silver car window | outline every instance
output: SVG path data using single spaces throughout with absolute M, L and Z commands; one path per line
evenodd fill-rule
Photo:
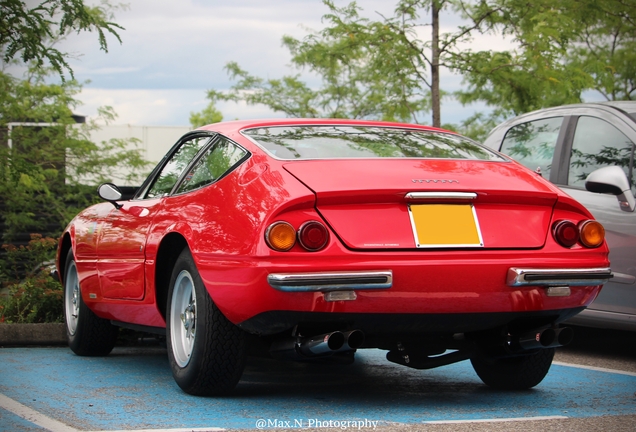
M 573 142 L 568 179 L 568 185 L 584 188 L 587 176 L 594 170 L 607 166 L 620 166 L 628 176 L 634 143 L 614 126 L 606 121 L 593 117 L 581 116 L 578 120 Z M 633 179 L 629 179 L 633 192 L 636 192 Z
M 563 117 L 555 117 L 553 118 L 543 119 L 517 125 L 513 127 L 507 132 L 502 144 L 501 152 L 508 155 L 528 168 L 534 170 L 539 169 L 544 178 L 550 178 L 551 166 L 555 148 L 563 120 Z
M 175 185 L 181 174 L 191 161 L 196 155 L 210 139 L 208 136 L 204 136 L 185 141 L 164 166 L 147 193 L 146 198 L 160 197 L 169 193 Z
M 215 182 L 225 174 L 248 153 L 244 150 L 223 137 L 209 149 L 208 149 L 195 165 L 191 168 L 178 188 L 177 193 L 181 193 L 191 191 Z

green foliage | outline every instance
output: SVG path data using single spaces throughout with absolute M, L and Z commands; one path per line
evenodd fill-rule
M 577 24 L 573 16 L 568 13 L 569 1 L 536 0 L 530 3 L 519 0 L 497 0 L 490 2 L 482 2 L 469 10 L 469 14 L 483 14 L 485 10 L 496 10 L 488 18 L 488 30 L 506 36 L 512 36 L 519 49 L 500 52 L 490 51 L 466 52 L 454 59 L 454 66 L 465 71 L 464 80 L 469 86 L 467 90 L 457 93 L 461 102 L 483 101 L 492 106 L 511 114 L 518 114 L 548 106 L 579 102 L 581 92 L 590 85 L 590 78 L 581 69 L 569 67 L 562 60 L 577 29 Z
M 445 8 L 458 7 L 460 1 L 403 0 L 398 2 L 393 16 L 374 20 L 362 16 L 362 10 L 353 2 L 343 7 L 336 6 L 334 1 L 323 0 L 329 11 L 322 18 L 327 24 L 323 30 L 309 33 L 302 41 L 286 35 L 282 43 L 291 53 L 293 66 L 299 70 L 306 70 L 319 76 L 322 81 L 320 88 L 314 89 L 301 81 L 298 75 L 286 76 L 280 79 L 264 79 L 251 75 L 234 62 L 227 63 L 226 69 L 230 78 L 237 81 L 229 92 L 209 91 L 208 96 L 212 101 L 221 100 L 241 101 L 251 104 L 262 104 L 292 117 L 368 118 L 392 121 L 409 121 L 417 123 L 423 114 L 433 111 L 433 124 L 440 124 L 439 101 L 443 94 L 439 87 L 439 69 L 447 59 L 451 58 L 459 43 L 466 41 L 476 25 L 459 27 L 455 32 L 440 34 L 437 14 Z M 434 35 L 430 41 L 422 41 L 417 35 L 430 24 Z M 430 23 L 419 15 L 430 14 Z
M 5 252 L 5 258 L 1 263 L 0 282 L 2 290 L 0 294 L 0 322 L 19 323 L 61 322 L 63 318 L 63 290 L 61 284 L 51 276 L 48 265 L 41 265 L 50 261 L 54 256 L 57 244 L 56 240 L 52 238 L 44 238 L 39 235 L 32 235 L 31 240 L 27 246 L 2 245 Z M 24 278 L 25 267 L 27 272 Z
M 632 99 L 636 90 L 636 23 L 634 19 L 636 0 L 532 0 L 483 0 L 464 9 L 467 16 L 493 11 L 485 21 L 484 31 L 511 37 L 518 48 L 508 51 L 466 51 L 452 60 L 455 68 L 465 71 L 463 76 L 468 88 L 458 93 L 459 100 L 465 103 L 483 101 L 507 115 L 515 115 L 546 107 L 581 102 L 583 91 L 596 89 L 609 100 Z
M 198 112 L 191 112 L 189 120 L 192 127 L 196 128 L 210 124 L 221 122 L 223 120 L 223 116 L 221 112 L 215 108 L 214 102 L 210 102 L 202 111 Z
M 86 6 L 83 0 L 41 0 L 37 2 L 30 2 L 33 7 L 20 0 L 0 0 L 0 51 L 4 62 L 9 63 L 17 57 L 25 63 L 33 62 L 36 68 L 41 68 L 48 63 L 64 80 L 64 70 L 68 71 L 72 78 L 73 72 L 66 60 L 69 55 L 54 48 L 51 43 L 72 33 L 89 32 L 97 31 L 100 48 L 107 53 L 107 33 L 111 34 L 121 43 L 120 37 L 116 30 L 124 28 L 111 21 L 113 6 L 107 1 L 103 1 L 97 6 Z
M 98 123 L 111 121 L 115 116 L 111 109 L 102 109 L 99 118 L 81 125 L 76 124 L 71 111 L 78 103 L 73 97 L 82 89 L 75 81 L 69 80 L 59 84 L 49 84 L 45 82 L 46 75 L 34 71 L 26 80 L 19 80 L 0 72 L 0 179 L 0 202 L 3 206 L 4 241 L 13 241 L 20 232 L 45 232 L 56 236 L 73 216 L 82 208 L 94 202 L 96 195 L 94 191 L 97 184 L 119 178 L 126 184 L 138 184 L 148 168 L 149 163 L 144 159 L 136 141 L 114 140 L 97 144 L 90 141 L 90 133 L 99 128 Z M 120 178 L 119 172 L 131 172 L 126 177 Z M 47 126 L 33 126 L 37 123 Z
M 636 100 L 636 0 L 580 0 L 572 11 L 575 15 L 581 29 L 574 42 L 572 49 L 568 52 L 567 61 L 569 66 L 579 68 L 590 74 L 594 82 L 591 88 L 599 92 L 608 100 Z
M 479 114 L 460 125 L 446 125 L 480 140 L 496 122 L 510 116 L 550 106 L 580 102 L 584 91 L 597 90 L 609 100 L 633 99 L 636 92 L 636 0 L 398 0 L 392 16 L 369 19 L 355 2 L 339 7 L 334 0 L 323 0 L 329 11 L 323 16 L 324 28 L 301 39 L 285 36 L 282 44 L 291 52 L 293 68 L 316 74 L 322 82 L 319 88 L 311 88 L 296 75 L 275 79 L 263 79 L 250 74 L 233 61 L 226 65 L 227 74 L 236 82 L 228 92 L 210 91 L 207 96 L 213 101 L 226 100 L 265 105 L 290 117 L 345 117 L 420 122 L 423 113 L 433 112 L 433 125 L 441 125 L 439 101 L 445 96 L 439 85 L 439 70 L 444 67 L 461 75 L 467 87 L 453 95 L 463 103 L 484 102 L 495 110 L 488 117 Z M 471 50 L 469 44 L 476 33 L 512 39 L 514 48 L 505 51 Z M 463 18 L 463 24 L 446 33 L 440 31 L 439 13 L 453 10 Z M 423 36 L 430 31 L 430 38 Z

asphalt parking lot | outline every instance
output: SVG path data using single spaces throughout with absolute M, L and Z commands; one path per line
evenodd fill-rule
M 227 429 L 250 430 L 279 428 L 293 430 L 383 430 L 400 431 L 423 430 L 634 430 L 636 425 L 636 333 L 590 331 L 578 336 L 573 347 L 560 349 L 555 363 L 546 379 L 536 389 L 520 392 L 494 391 L 484 386 L 467 362 L 427 371 L 412 370 L 387 362 L 381 350 L 361 350 L 354 365 L 335 367 L 280 362 L 264 359 L 251 359 L 234 395 L 221 398 L 200 398 L 184 394 L 173 381 L 164 348 L 156 344 L 116 348 L 111 355 L 101 358 L 78 357 L 65 347 L 37 348 L 0 348 L 0 431 L 105 431 L 136 430 L 209 431 Z

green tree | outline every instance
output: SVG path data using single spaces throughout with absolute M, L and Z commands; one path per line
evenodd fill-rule
M 441 126 L 440 100 L 445 94 L 440 88 L 440 68 L 446 68 L 463 76 L 465 88 L 453 95 L 463 103 L 484 102 L 492 108 L 489 114 L 478 113 L 458 125 L 444 125 L 479 139 L 504 118 L 544 107 L 580 102 L 584 91 L 596 90 L 609 99 L 632 99 L 636 91 L 636 28 L 634 17 L 636 0 L 399 0 L 392 16 L 374 20 L 364 17 L 355 2 L 338 8 L 333 0 L 323 0 L 329 11 L 323 17 L 326 27 L 299 40 L 286 36 L 282 44 L 291 52 L 293 67 L 315 73 L 323 82 L 319 88 L 311 88 L 296 75 L 275 79 L 265 79 L 252 75 L 233 61 L 225 65 L 230 78 L 236 81 L 229 92 L 209 91 L 210 100 L 229 100 L 266 105 L 271 109 L 293 117 L 347 117 L 420 122 L 422 113 L 432 112 L 432 125 Z M 460 49 L 477 33 L 511 39 L 513 48 L 501 51 Z M 448 33 L 440 33 L 439 12 L 453 11 L 464 19 L 465 24 Z M 430 38 L 421 37 L 429 26 Z
M 107 123 L 116 117 L 112 109 L 105 108 L 100 111 L 99 118 L 77 126 L 72 111 L 80 104 L 75 97 L 82 88 L 75 80 L 65 80 L 64 72 L 73 73 L 67 61 L 69 55 L 55 48 L 55 43 L 75 32 L 96 32 L 101 50 L 107 51 L 107 34 L 122 42 L 117 31 L 123 28 L 111 21 L 116 8 L 107 0 L 103 0 L 96 6 L 87 6 L 83 0 L 41 0 L 35 3 L 16 0 L 0 0 L 0 50 L 3 62 L 15 64 L 24 63 L 28 71 L 21 79 L 0 71 L 0 194 L 0 204 L 2 208 L 3 235 L 5 240 L 15 240 L 19 235 L 34 231 L 57 236 L 63 227 L 80 208 L 94 201 L 94 186 L 99 182 L 116 178 L 123 172 L 131 173 L 124 182 L 135 182 L 148 165 L 137 148 L 135 141 L 113 140 L 97 144 L 90 141 L 90 133 L 98 128 L 98 122 Z M 51 76 L 61 77 L 62 84 L 50 84 Z
M 292 65 L 300 70 L 304 69 L 319 75 L 323 85 L 316 91 L 301 81 L 298 75 L 266 80 L 249 74 L 233 61 L 225 66 L 229 76 L 237 81 L 230 92 L 210 91 L 208 95 L 212 100 L 224 100 L 243 101 L 249 104 L 263 104 L 276 111 L 295 117 L 333 117 L 366 118 L 419 122 L 422 114 L 432 111 L 432 124 L 441 126 L 441 108 L 440 69 L 459 54 L 459 44 L 468 40 L 492 11 L 486 10 L 482 15 L 472 14 L 468 25 L 458 27 L 453 33 L 440 33 L 439 13 L 445 9 L 462 9 L 461 0 L 402 0 L 397 3 L 393 16 L 372 20 L 361 15 L 361 10 L 355 2 L 338 8 L 333 0 L 323 0 L 329 11 L 322 18 L 328 24 L 322 31 L 309 33 L 302 41 L 288 36 L 283 37 L 283 44 L 292 53 Z M 418 35 L 428 26 L 432 27 L 430 40 L 421 40 Z
M 553 1 L 543 0 L 495 0 L 491 2 L 485 1 L 467 8 L 468 14 L 483 14 L 487 11 L 496 11 L 488 16 L 483 31 L 510 37 L 517 48 L 507 51 L 467 51 L 454 59 L 454 68 L 463 71 L 464 83 L 468 85 L 467 89 L 456 94 L 463 103 L 483 101 L 494 108 L 502 116 L 514 115 L 548 106 L 580 102 L 582 92 L 591 86 L 591 76 L 579 67 L 574 67 L 564 61 L 579 28 L 577 16 L 571 9 L 577 3 L 570 0 Z
M 576 13 L 576 18 L 579 24 L 580 31 L 573 43 L 573 48 L 567 53 L 567 64 L 571 67 L 579 68 L 590 74 L 593 80 L 592 89 L 597 91 L 608 100 L 636 100 L 636 0 L 581 0 L 571 12 Z
M 120 37 L 116 30 L 124 30 L 121 26 L 111 21 L 112 17 L 113 6 L 106 0 L 97 6 L 86 6 L 83 0 L 40 0 L 32 7 L 19 0 L 0 0 L 0 52 L 5 63 L 18 59 L 25 63 L 32 63 L 39 68 L 48 64 L 64 79 L 64 71 L 69 72 L 72 78 L 73 73 L 67 61 L 68 54 L 60 51 L 54 47 L 54 42 L 74 32 L 78 33 L 84 31 L 97 32 L 100 48 L 107 53 L 107 33 L 111 34 L 121 43 Z
M 214 102 L 210 102 L 202 111 L 198 112 L 191 112 L 189 119 L 190 123 L 193 128 L 197 128 L 206 125 L 223 121 L 223 116 L 221 112 L 216 108 Z
M 491 51 L 469 52 L 457 57 L 455 66 L 465 71 L 463 76 L 468 88 L 457 94 L 462 102 L 483 101 L 492 106 L 500 118 L 551 106 L 581 102 L 583 91 L 596 90 L 608 100 L 634 99 L 636 91 L 636 0 L 493 0 L 472 5 L 468 10 L 474 14 L 498 8 L 497 12 L 488 16 L 486 29 L 512 38 L 517 47 L 513 50 L 500 52 Z
M 46 75 L 36 71 L 22 80 L 0 73 L 0 126 L 5 126 L 0 145 L 0 202 L 3 206 L 4 234 L 6 240 L 12 240 L 20 233 L 43 232 L 55 237 L 79 209 L 94 201 L 96 183 L 119 178 L 123 183 L 132 184 L 137 183 L 148 168 L 149 163 L 144 160 L 136 142 L 114 139 L 97 144 L 90 140 L 90 133 L 99 128 L 98 123 L 107 123 L 116 117 L 110 109 L 101 109 L 99 117 L 84 124 L 77 125 L 71 111 L 79 104 L 75 97 L 81 88 L 74 80 L 68 80 L 60 84 L 49 84 L 45 82 Z M 120 173 L 127 173 L 122 179 Z

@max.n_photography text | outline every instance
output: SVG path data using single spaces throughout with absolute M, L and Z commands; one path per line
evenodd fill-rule
M 330 420 L 313 418 L 305 419 L 294 419 L 288 420 L 273 418 L 275 419 L 258 419 L 255 423 L 256 429 L 285 428 L 296 428 L 301 429 L 316 428 L 343 429 L 341 430 L 354 429 L 360 430 L 367 429 L 371 429 L 375 430 L 378 425 L 379 421 L 377 420 L 362 419 L 358 420 Z

